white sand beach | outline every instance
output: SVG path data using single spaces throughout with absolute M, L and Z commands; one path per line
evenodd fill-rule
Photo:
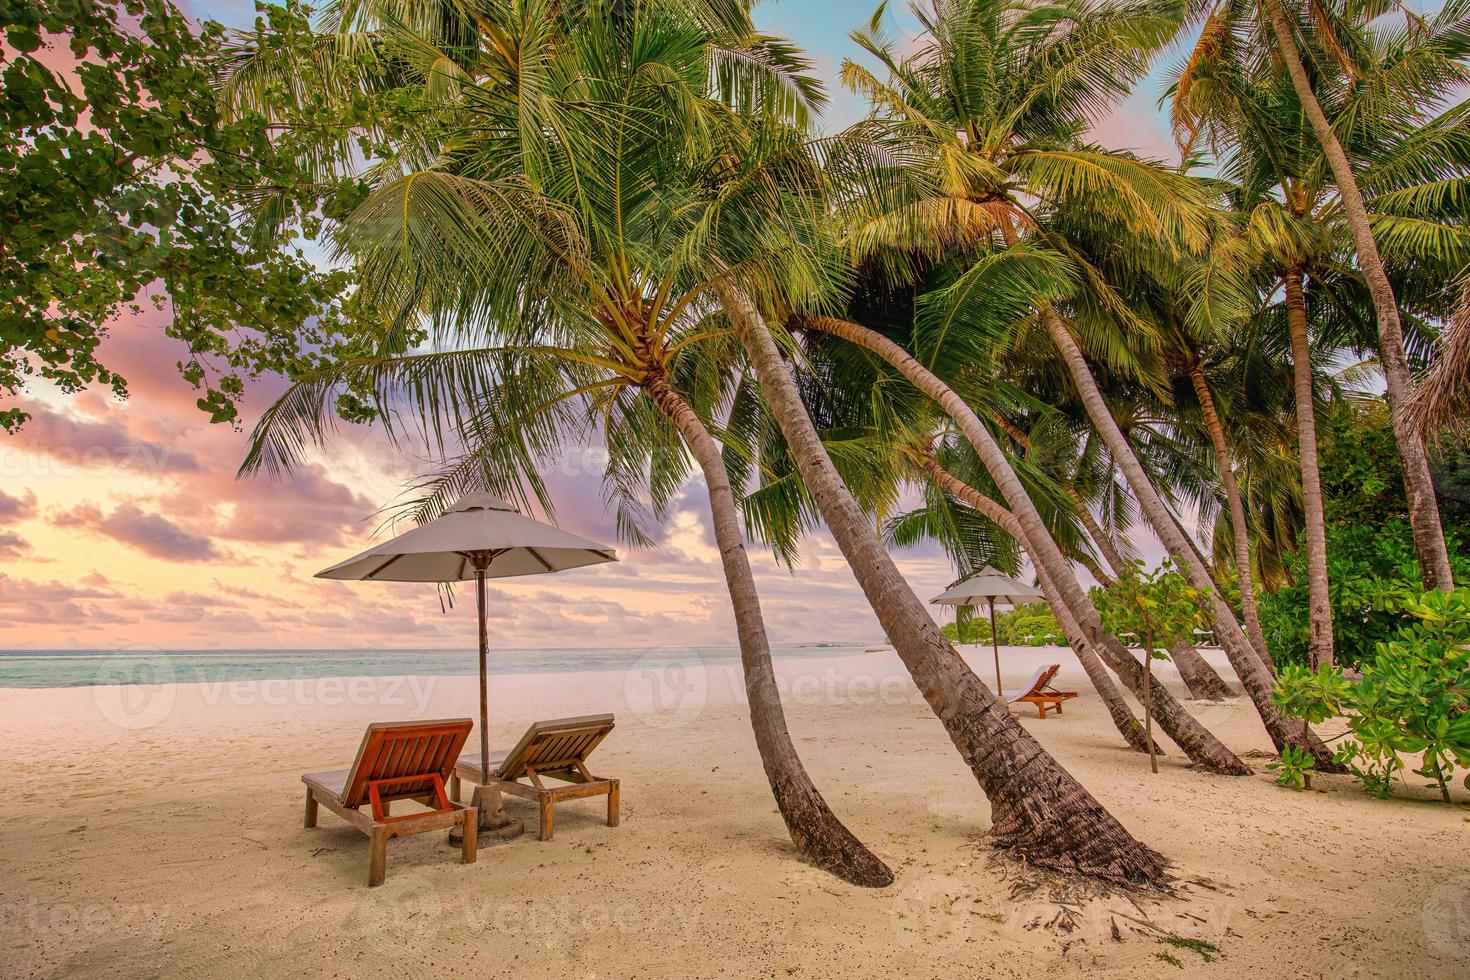
M 595 757 L 597 773 L 622 778 L 622 826 L 606 828 L 600 799 L 560 806 L 555 839 L 482 846 L 478 863 L 466 867 L 438 833 L 392 842 L 385 886 L 366 888 L 367 839 L 323 810 L 320 829 L 302 829 L 302 771 L 348 765 L 369 720 L 471 716 L 476 708 L 475 678 L 454 676 L 1 691 L 0 944 L 5 976 L 395 976 L 618 977 L 1097 976 L 1445 977 L 1470 975 L 1470 864 L 1463 788 L 1450 808 L 1417 789 L 1387 802 L 1368 798 L 1345 777 L 1319 777 L 1319 793 L 1278 789 L 1258 758 L 1254 777 L 1230 779 L 1193 773 L 1174 751 L 1153 777 L 1144 757 L 1126 751 L 1067 650 L 1006 649 L 1006 685 L 1021 683 L 1040 662 L 1062 662 L 1059 686 L 1081 692 L 1059 718 L 1022 714 L 1023 723 L 1136 835 L 1168 856 L 1181 883 L 1177 900 L 1107 897 L 1065 910 L 1043 892 L 1013 897 L 1005 871 L 987 862 L 988 804 L 892 653 L 779 661 L 791 731 L 814 779 L 843 820 L 896 871 L 897 882 L 886 890 L 855 889 L 797 860 L 788 842 L 755 753 L 733 665 L 493 677 L 491 745 L 511 743 L 532 719 L 612 709 L 618 727 Z M 1241 754 L 1271 748 L 1252 708 L 1244 702 L 1196 707 L 1206 724 Z M 988 648 L 965 650 L 982 678 L 990 673 Z M 506 807 L 535 824 L 529 805 L 509 799 Z M 1176 674 L 1165 664 L 1160 676 L 1182 697 Z

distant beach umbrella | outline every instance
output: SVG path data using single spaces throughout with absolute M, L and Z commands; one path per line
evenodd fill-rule
M 520 514 L 514 506 L 489 494 L 474 493 L 464 496 L 439 517 L 315 574 L 324 579 L 446 583 L 474 580 L 478 607 L 480 696 L 480 745 L 481 783 L 476 792 L 477 806 L 489 782 L 487 654 L 488 644 L 486 579 L 550 573 L 617 560 L 614 549 Z M 499 805 L 479 809 L 480 828 L 494 829 L 491 821 L 499 816 Z
M 997 695 L 1002 691 L 995 611 L 996 604 L 1016 606 L 1045 600 L 1044 592 L 1002 574 L 990 566 L 986 566 L 981 572 L 957 584 L 929 601 L 933 604 L 952 605 L 960 608 L 988 603 L 995 665 Z

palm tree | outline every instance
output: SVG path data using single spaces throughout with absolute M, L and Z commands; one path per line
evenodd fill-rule
M 1333 178 L 1361 271 L 1371 296 L 1377 322 L 1379 363 L 1386 383 L 1394 433 L 1404 471 L 1409 512 L 1424 588 L 1453 589 L 1453 581 L 1426 452 L 1412 415 L 1414 384 L 1406 355 L 1404 326 L 1359 177 L 1355 172 L 1343 139 L 1363 136 L 1363 130 L 1388 124 L 1423 123 L 1433 107 L 1443 105 L 1456 89 L 1470 81 L 1470 46 L 1464 27 L 1467 10 L 1464 2 L 1451 2 L 1431 19 L 1409 14 L 1405 28 L 1373 38 L 1368 25 L 1381 10 L 1373 6 L 1330 10 L 1314 4 L 1309 11 L 1288 10 L 1279 0 L 1260 0 L 1259 7 L 1228 2 L 1207 5 L 1206 44 L 1213 44 L 1223 31 L 1252 39 L 1257 49 L 1270 48 L 1282 63 Z M 1314 59 L 1315 79 L 1302 58 L 1303 49 Z M 1349 104 L 1340 103 L 1344 88 L 1348 90 Z M 1267 24 L 1274 45 L 1264 37 Z M 1340 125 L 1328 118 L 1332 110 Z
M 811 496 L 900 657 L 992 803 L 992 826 L 987 836 L 998 845 L 1024 853 L 1030 863 L 1114 881 L 1159 881 L 1163 870 L 1163 858 L 1136 840 L 1012 718 L 1007 709 L 976 677 L 945 638 L 890 558 L 872 524 L 833 466 L 767 323 L 747 291 L 762 288 L 764 282 L 720 279 L 714 288 L 750 359 L 768 403 Z
M 1046 232 L 1046 210 L 1074 202 L 1157 247 L 1203 249 L 1218 221 L 1205 184 L 1130 156 L 1082 146 L 1078 138 L 1093 113 L 1122 95 L 1147 66 L 1145 54 L 1165 42 L 1176 28 L 1175 9 L 1143 2 L 1096 7 L 1083 2 L 1037 8 L 1010 0 L 939 0 L 930 7 L 914 7 L 926 31 L 917 52 L 900 58 L 895 44 L 881 34 L 881 9 L 867 29 L 853 35 L 889 72 L 885 82 L 851 61 L 843 66 L 844 80 L 875 103 L 875 113 L 852 134 L 843 173 L 849 183 L 848 242 L 855 252 L 890 257 L 896 250 L 925 248 L 935 255 L 966 249 L 973 257 L 970 269 L 927 298 L 928 335 L 943 341 L 958 324 L 984 334 L 992 297 L 1025 294 L 1057 350 L 1094 427 L 1152 527 L 1209 603 L 1219 637 L 1275 744 L 1309 746 L 1322 769 L 1339 769 L 1324 744 L 1285 721 L 1271 698 L 1272 680 L 1111 414 L 1082 349 L 1055 303 L 1062 299 L 1108 312 L 1113 333 L 1087 338 L 1095 346 L 1126 355 L 1130 345 L 1117 342 L 1118 324 L 1148 334 L 1149 327 L 1063 237 Z M 1023 493 L 1014 499 L 983 426 L 961 424 L 1035 544 L 1045 550 L 1039 528 L 1031 528 Z M 1058 568 L 1055 577 L 1084 627 L 1101 631 L 1070 575 Z M 957 397 L 942 403 L 952 415 L 967 410 Z
M 815 328 L 804 333 L 809 342 L 805 353 L 825 382 L 817 394 L 830 390 L 863 392 L 861 397 L 811 406 L 812 413 L 823 416 L 830 428 L 871 433 L 871 469 L 888 477 L 896 485 L 884 496 L 895 501 L 902 483 L 917 480 L 926 497 L 926 507 L 888 519 L 884 535 L 898 545 L 908 545 L 929 537 L 942 543 L 964 578 L 989 564 L 1013 574 L 1018 571 L 1018 549 L 1025 551 L 1027 538 L 1017 519 L 996 496 L 992 486 L 984 494 L 973 485 L 990 479 L 966 444 L 954 442 L 947 415 L 865 348 L 839 340 Z M 1133 715 L 1102 660 L 1053 587 L 1047 593 L 1053 613 L 1125 742 L 1139 752 L 1149 751 L 1142 725 Z M 1069 498 L 1042 473 L 1029 468 L 1027 495 L 1048 500 L 1048 531 L 1057 541 L 1068 541 L 1067 555 L 1073 559 L 1085 554 Z M 876 297 L 893 292 L 874 282 L 862 292 Z M 888 303 L 906 317 L 912 310 L 904 302 Z M 794 317 L 787 324 L 799 331 L 808 318 Z
M 243 470 L 288 465 L 331 425 L 333 398 L 344 391 L 365 400 L 392 433 L 397 412 L 408 410 L 440 451 L 459 446 L 459 458 L 425 484 L 415 515 L 428 518 L 463 489 L 540 490 L 535 465 L 570 435 L 601 432 L 611 456 L 607 478 L 626 535 L 640 539 L 640 487 L 649 479 L 656 513 L 683 482 L 691 454 L 705 482 L 741 651 L 752 726 L 773 795 L 798 851 L 819 866 L 857 885 L 887 886 L 893 875 L 833 814 L 803 768 L 787 730 L 756 587 L 739 527 L 740 508 L 709 424 L 736 374 L 728 332 L 710 324 L 698 298 L 709 288 L 711 267 L 700 259 L 726 207 L 749 216 L 764 203 L 735 184 L 708 193 L 711 163 L 738 149 L 753 187 L 778 173 L 800 134 L 740 109 L 744 102 L 776 113 L 789 95 L 805 107 L 816 101 L 799 58 L 748 31 L 739 36 L 666 6 L 592 2 L 574 10 L 532 3 L 515 11 L 499 5 L 447 8 L 411 29 L 387 7 L 360 15 L 373 32 L 366 57 L 332 66 L 376 81 L 409 108 L 385 158 L 361 166 L 372 192 L 333 231 L 339 256 L 359 273 L 358 303 L 428 321 L 432 353 L 396 353 L 392 335 L 382 338 L 383 352 L 342 362 L 299 379 L 261 420 Z
M 949 416 L 981 460 L 1010 507 L 1012 524 L 1006 526 L 1031 559 L 1042 586 L 1085 669 L 1094 654 L 1102 657 L 1136 696 L 1142 696 L 1146 672 L 1117 639 L 1104 631 L 1100 615 L 1078 583 L 1035 504 L 989 430 L 960 395 L 894 341 L 866 327 L 831 317 L 808 317 L 801 321 L 805 327 L 847 340 L 880 357 Z M 1249 768 L 1164 692 L 1155 698 L 1161 726 L 1195 763 L 1210 771 L 1232 775 L 1248 775 Z M 951 475 L 947 482 L 939 473 L 930 471 L 950 491 L 979 509 L 987 506 Z M 1114 713 L 1114 722 L 1125 722 L 1121 715 Z
M 1293 365 L 1310 608 L 1310 657 L 1315 664 L 1333 662 L 1333 640 L 1321 485 L 1313 395 L 1313 363 L 1329 357 L 1325 335 L 1311 340 L 1312 307 L 1345 323 L 1356 318 L 1354 273 L 1339 259 L 1354 238 L 1351 196 L 1361 197 L 1355 177 L 1350 192 L 1329 177 L 1320 143 L 1303 121 L 1316 105 L 1305 105 L 1295 80 L 1283 77 L 1274 61 L 1249 44 L 1251 7 L 1216 10 L 1174 87 L 1173 115 L 1182 145 L 1206 140 L 1227 174 L 1239 187 L 1237 206 L 1245 217 L 1246 236 L 1239 248 L 1224 250 L 1225 262 L 1271 269 L 1267 293 L 1281 289 Z M 1421 261 L 1425 252 L 1454 253 L 1453 236 L 1422 207 L 1423 194 L 1447 191 L 1439 176 L 1457 171 L 1452 159 L 1413 135 L 1424 128 L 1400 113 L 1383 114 L 1382 101 L 1403 95 L 1398 85 L 1371 84 L 1343 95 L 1339 105 L 1346 119 L 1375 121 L 1375 131 L 1352 133 L 1377 161 L 1363 176 L 1369 191 L 1392 191 L 1383 203 L 1393 209 L 1392 197 L 1405 198 L 1412 208 L 1407 214 L 1380 211 L 1374 217 L 1390 234 L 1391 257 Z M 1418 539 L 1428 513 L 1421 505 L 1415 527 L 1425 581 L 1440 580 L 1437 556 Z M 1393 373 L 1393 351 L 1403 354 L 1397 303 L 1393 303 L 1394 350 L 1379 357 L 1386 377 Z M 1432 487 L 1428 485 L 1438 554 L 1444 549 Z M 1371 59 L 1374 65 L 1389 66 L 1401 53 L 1380 49 Z M 1407 473 L 1424 455 L 1417 439 L 1404 458 Z M 1360 263 L 1373 291 L 1369 263 Z M 1409 489 L 1411 515 L 1415 514 L 1415 490 Z

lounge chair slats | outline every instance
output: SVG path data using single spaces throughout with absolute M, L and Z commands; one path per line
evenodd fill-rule
M 303 774 L 306 787 L 305 827 L 316 827 L 319 805 L 327 808 L 370 837 L 369 886 L 381 885 L 386 875 L 386 845 L 388 840 L 455 826 L 463 827 L 462 859 L 466 864 L 476 861 L 478 810 L 449 800 L 444 781 L 452 776 L 454 763 L 473 726 L 469 718 L 422 722 L 376 723 L 368 727 L 351 768 Z M 405 799 L 420 801 L 428 810 L 392 816 L 392 803 Z
M 619 821 L 619 780 L 595 777 L 586 766 L 587 759 L 614 728 L 614 717 L 605 714 L 536 722 L 509 752 L 492 754 L 488 761 L 489 784 L 508 794 L 537 801 L 540 811 L 540 840 L 550 840 L 554 831 L 554 804 L 566 800 L 601 795 L 608 795 L 608 826 L 616 826 Z M 450 783 L 450 796 L 458 800 L 462 779 L 477 784 L 482 780 L 479 754 L 460 756 Z M 569 785 L 549 786 L 543 781 L 547 776 Z
M 1004 699 L 1009 703 L 1023 702 L 1033 704 L 1037 707 L 1039 716 L 1045 718 L 1048 708 L 1062 714 L 1062 702 L 1078 696 L 1077 692 L 1065 692 L 1054 689 L 1050 684 L 1060 669 L 1060 665 L 1049 665 L 1038 669 L 1024 687 L 1002 692 Z

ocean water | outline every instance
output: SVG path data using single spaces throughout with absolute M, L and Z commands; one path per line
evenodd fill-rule
M 479 671 L 474 649 L 290 650 L 180 650 L 130 649 L 126 650 L 60 650 L 0 651 L 0 687 L 21 688 L 67 687 L 109 684 L 205 683 L 276 678 L 307 678 L 333 676 L 472 675 Z M 738 661 L 740 652 L 733 646 L 701 647 L 513 649 L 490 650 L 487 669 L 494 674 L 613 670 Z M 774 644 L 771 652 L 776 658 L 833 657 L 860 653 L 870 647 L 848 643 Z

